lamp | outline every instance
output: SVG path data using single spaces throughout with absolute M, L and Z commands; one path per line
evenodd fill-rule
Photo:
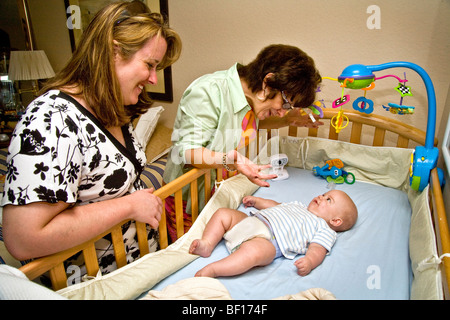
M 35 50 L 33 51 L 11 51 L 10 54 L 9 76 L 9 80 L 13 81 L 32 80 L 33 82 L 33 88 L 30 90 L 19 90 L 19 94 L 26 92 L 32 92 L 36 97 L 38 90 L 37 80 L 50 78 L 54 76 L 55 74 L 45 53 L 43 50 Z

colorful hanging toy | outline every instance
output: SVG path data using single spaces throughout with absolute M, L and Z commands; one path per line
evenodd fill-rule
M 342 107 L 344 105 L 350 101 L 350 96 L 348 95 L 344 95 L 344 90 L 347 86 L 347 82 L 353 83 L 354 79 L 352 78 L 348 78 L 343 81 L 342 86 L 341 84 L 342 90 L 341 97 L 333 101 L 332 106 L 334 108 L 340 108 L 338 114 L 331 119 L 330 124 L 335 128 L 336 132 L 337 133 L 338 133 L 348 125 L 349 121 L 348 117 L 344 115 Z
M 341 83 L 342 91 L 341 97 L 332 102 L 334 108 L 340 107 L 341 109 L 336 116 L 331 119 L 331 125 L 335 128 L 337 133 L 348 125 L 348 119 L 343 113 L 342 106 L 350 101 L 350 95 L 344 95 L 344 89 L 363 89 L 364 96 L 356 100 L 353 104 L 354 109 L 367 114 L 373 112 L 373 102 L 366 98 L 367 91 L 373 90 L 375 86 L 374 81 L 389 77 L 397 78 L 399 85 L 394 89 L 401 94 L 400 104 L 389 103 L 388 107 L 382 106 L 386 110 L 400 115 L 413 114 L 414 107 L 402 105 L 404 96 L 412 96 L 411 88 L 404 84 L 407 82 L 406 77 L 402 79 L 394 75 L 387 75 L 376 79 L 374 72 L 395 68 L 407 68 L 416 72 L 422 79 L 426 88 L 428 103 L 427 130 L 425 142 L 424 146 L 416 146 L 413 154 L 411 158 L 410 185 L 413 190 L 422 191 L 429 183 L 431 170 L 436 167 L 439 151 L 434 145 L 435 130 L 436 122 L 436 97 L 433 84 L 427 72 L 420 66 L 410 62 L 399 61 L 374 65 L 352 64 L 345 68 L 337 79 L 325 77 L 322 79 L 329 79 L 337 81 Z M 315 173 L 325 172 L 325 168 L 316 167 Z
M 403 98 L 406 96 L 412 96 L 411 87 L 404 85 L 408 81 L 406 78 L 406 73 L 404 73 L 404 80 L 395 75 L 386 75 L 376 78 L 373 74 L 361 76 L 354 73 L 352 69 L 347 72 L 343 72 L 337 79 L 328 77 L 321 78 L 337 81 L 341 83 L 342 92 L 340 97 L 332 102 L 332 108 L 340 108 L 338 114 L 331 119 L 331 126 L 335 128 L 337 134 L 349 124 L 348 117 L 345 115 L 342 107 L 346 104 L 350 102 L 350 95 L 344 92 L 345 88 L 352 89 L 363 89 L 364 95 L 355 99 L 352 105 L 353 109 L 362 113 L 371 114 L 374 110 L 374 102 L 366 97 L 368 91 L 375 89 L 375 81 L 389 77 L 397 78 L 398 82 L 398 86 L 395 89 L 401 96 L 399 104 L 392 103 L 388 103 L 388 107 L 383 105 L 383 109 L 392 113 L 402 115 L 413 114 L 415 108 L 411 106 L 403 106 Z M 309 112 L 311 119 L 314 119 L 309 110 Z M 322 102 L 320 107 L 325 107 Z M 312 108 L 318 105 L 309 107 Z
M 389 108 L 383 105 L 383 108 L 387 111 L 389 111 L 394 114 L 404 115 L 405 114 L 413 114 L 415 108 L 411 106 L 404 106 L 402 105 L 404 96 L 412 96 L 411 89 L 411 88 L 403 84 L 407 82 L 406 77 L 406 73 L 404 73 L 405 80 L 399 80 L 399 85 L 394 89 L 399 92 L 401 96 L 399 104 L 389 103 L 388 104 Z

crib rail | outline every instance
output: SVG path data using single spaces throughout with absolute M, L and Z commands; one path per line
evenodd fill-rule
M 58 290 L 67 287 L 67 277 L 64 265 L 64 261 L 79 252 L 83 253 L 88 276 L 96 276 L 99 270 L 98 261 L 95 248 L 95 242 L 107 235 L 111 234 L 117 266 L 119 269 L 127 264 L 125 249 L 122 234 L 122 225 L 129 221 L 129 219 L 92 239 L 80 245 L 52 255 L 34 260 L 20 268 L 28 278 L 32 280 L 48 271 L 52 282 L 53 289 Z M 198 179 L 204 175 L 205 187 L 205 201 L 208 201 L 211 195 L 211 171 L 208 169 L 194 169 L 158 189 L 153 194 L 160 197 L 164 202 L 167 197 L 174 195 L 175 200 L 177 233 L 180 238 L 184 233 L 183 218 L 182 187 L 189 185 L 191 186 L 191 205 L 192 219 L 194 222 L 198 215 L 199 208 Z M 137 234 L 141 257 L 149 252 L 146 227 L 144 223 L 136 222 Z M 163 204 L 163 211 L 159 227 L 159 231 L 160 237 L 159 241 L 161 249 L 168 247 L 168 240 L 165 209 Z
M 438 175 L 437 169 L 433 169 L 431 172 L 431 186 L 432 190 L 431 195 L 431 205 L 434 221 L 439 256 L 450 253 L 450 235 L 449 226 L 445 210 L 442 191 Z M 442 269 L 444 295 L 446 299 L 450 299 L 450 257 L 446 256 L 442 258 L 441 271 Z

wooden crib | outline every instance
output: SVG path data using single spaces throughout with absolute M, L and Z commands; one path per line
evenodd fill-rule
M 425 145 L 425 132 L 396 120 L 374 114 L 368 115 L 346 109 L 345 113 L 349 119 L 349 125 L 339 135 L 334 128 L 326 124 L 316 129 L 309 129 L 293 127 L 288 128 L 288 134 L 292 136 L 299 136 L 306 130 L 308 136 L 323 137 L 334 140 L 343 140 L 357 144 L 364 144 L 368 135 L 371 135 L 372 146 L 386 146 L 386 136 L 396 136 L 395 146 L 401 148 L 407 148 L 413 145 Z M 74 254 L 82 251 L 84 257 L 88 275 L 96 277 L 99 267 L 94 245 L 96 241 L 110 233 L 113 242 L 116 261 L 119 268 L 127 264 L 121 230 L 121 226 L 125 222 L 83 244 L 55 254 L 37 259 L 19 269 L 26 274 L 29 279 L 34 279 L 48 271 L 55 291 L 67 286 L 67 277 L 62 263 Z M 212 187 L 209 182 L 211 173 L 209 169 L 192 169 L 187 173 L 157 190 L 153 193 L 164 201 L 168 196 L 175 195 L 177 232 L 179 238 L 184 233 L 182 207 L 182 188 L 190 184 L 191 188 L 191 200 L 192 218 L 194 222 L 199 213 L 198 193 L 197 180 L 204 175 L 205 181 L 205 198 L 207 202 L 210 198 Z M 437 237 L 436 241 L 439 251 L 439 255 L 450 252 L 450 241 L 449 230 L 437 170 L 433 169 L 431 174 L 430 203 Z M 145 224 L 137 223 L 137 230 L 141 256 L 148 253 Z M 450 258 L 444 257 L 442 262 L 445 295 L 448 299 L 448 289 L 450 281 Z M 161 249 L 168 247 L 168 240 L 165 213 L 163 212 L 159 227 Z M 337 114 L 337 110 L 326 109 L 322 120 L 326 122 Z M 228 177 L 222 177 L 222 170 L 218 170 L 217 175 L 219 181 Z M 264 143 L 260 138 L 258 143 Z

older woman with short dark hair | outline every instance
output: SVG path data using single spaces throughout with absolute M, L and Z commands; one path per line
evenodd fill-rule
M 244 175 L 255 184 L 264 187 L 270 185 L 266 180 L 276 176 L 262 173 L 266 166 L 256 164 L 237 151 L 243 147 L 255 136 L 257 128 L 277 128 L 290 125 L 303 126 L 318 126 L 320 121 L 312 122 L 308 116 L 302 116 L 299 110 L 313 104 L 317 87 L 321 81 L 321 77 L 315 66 L 314 60 L 297 47 L 285 45 L 270 45 L 262 50 L 252 62 L 247 65 L 234 64 L 230 69 L 202 76 L 193 82 L 185 91 L 180 102 L 172 136 L 173 148 L 169 157 L 164 177 L 164 182 L 170 182 L 193 167 L 202 168 L 223 168 L 229 171 L 236 171 Z M 165 204 L 169 219 L 169 230 L 172 240 L 176 240 L 172 202 L 168 199 Z M 189 216 L 185 213 L 186 229 L 190 227 Z M 185 190 L 185 199 L 188 200 L 188 190 Z M 212 181 L 216 178 L 212 173 Z

